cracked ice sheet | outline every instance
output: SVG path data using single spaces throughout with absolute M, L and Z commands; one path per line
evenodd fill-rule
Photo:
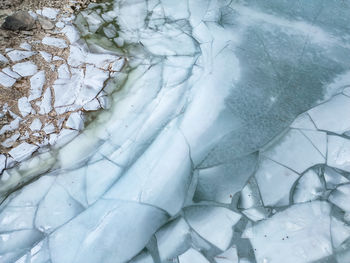
M 251 241 L 255 251 L 256 262 L 268 262 L 275 263 L 286 262 L 297 263 L 312 262 L 332 254 L 332 249 L 330 233 L 330 206 L 327 202 L 314 201 L 314 202 L 296 205 L 292 206 L 286 210 L 278 213 L 269 219 L 259 223 L 246 230 L 245 234 Z
M 167 220 L 166 214 L 176 214 L 184 207 L 194 168 L 209 169 L 215 172 L 231 161 L 257 150 L 289 125 L 296 115 L 308 109 L 322 98 L 322 91 L 338 75 L 349 69 L 350 61 L 346 37 L 331 33 L 338 30 L 347 36 L 348 17 L 331 14 L 316 1 L 309 1 L 305 12 L 301 11 L 290 2 L 280 1 L 265 6 L 256 1 L 247 1 L 244 7 L 234 3 L 227 6 L 225 1 L 181 1 L 174 11 L 170 1 L 155 2 L 137 1 L 116 1 L 114 6 L 121 37 L 128 45 L 132 69 L 122 90 L 114 96 L 112 111 L 102 113 L 89 128 L 58 153 L 57 165 L 64 170 L 57 170 L 58 178 L 53 191 L 62 186 L 67 193 L 58 194 L 58 211 L 64 215 L 58 220 L 52 220 L 50 205 L 42 209 L 36 223 L 43 230 L 48 229 L 49 246 L 53 263 L 80 262 L 108 262 L 113 259 L 123 261 L 133 258 L 146 245 L 150 238 Z M 324 163 L 327 138 L 324 133 L 316 131 L 312 133 L 299 130 L 291 130 L 272 148 L 263 153 L 279 165 L 301 173 L 311 166 Z M 231 241 L 227 236 L 223 240 L 218 233 L 211 235 L 210 230 L 216 231 L 220 223 L 214 220 L 211 225 L 204 225 L 196 220 L 191 223 L 205 238 L 215 246 L 226 249 Z M 31 230 L 26 232 L 26 248 L 33 248 L 41 234 Z M 232 192 L 225 189 L 224 194 L 211 197 L 210 193 L 199 195 L 230 203 Z M 189 262 L 188 255 L 195 254 L 198 259 L 207 262 L 202 254 L 192 248 L 180 256 L 180 261 Z M 288 204 L 287 193 L 269 197 L 265 194 L 264 198 L 270 198 L 270 203 Z M 52 203 L 52 192 L 39 198 L 48 205 Z M 341 13 L 349 10 L 332 2 L 333 10 Z M 317 14 L 322 21 L 326 16 L 333 24 L 314 21 Z M 285 14 L 286 10 L 298 11 L 299 17 Z M 286 186 L 288 192 L 297 176 L 293 176 Z M 106 163 L 113 168 L 111 174 L 104 171 Z M 70 56 L 68 63 L 73 66 L 78 59 Z M 69 207 L 69 201 L 73 199 L 80 204 Z M 233 222 L 223 225 L 231 232 Z M 303 210 L 308 219 L 316 216 Z M 66 94 L 65 99 L 69 100 L 75 94 Z M 33 189 L 33 196 L 39 188 L 37 184 Z M 239 182 L 243 187 L 246 176 Z M 309 154 L 299 154 L 304 151 L 303 145 Z M 334 150 L 341 148 L 336 142 Z M 272 221 L 274 216 L 261 223 Z

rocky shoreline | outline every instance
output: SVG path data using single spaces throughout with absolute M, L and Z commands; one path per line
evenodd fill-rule
M 116 77 L 125 65 L 125 59 L 115 55 L 91 53 L 84 41 L 80 39 L 80 34 L 73 23 L 75 18 L 74 11 L 70 8 L 73 1 L 63 1 L 60 6 L 54 4 L 58 1 L 50 1 L 49 5 L 59 8 L 45 7 L 38 9 L 32 9 L 27 12 L 11 8 L 10 16 L 2 17 L 0 33 L 0 38 L 4 43 L 0 48 L 0 174 L 5 169 L 13 167 L 16 163 L 24 161 L 35 152 L 46 152 L 52 147 L 58 148 L 77 136 L 84 126 L 86 112 L 95 111 L 109 106 L 109 98 L 108 93 L 104 91 L 109 79 Z M 89 1 L 80 1 L 78 5 L 75 1 L 76 10 L 85 6 Z M 26 3 L 25 1 L 16 8 Z

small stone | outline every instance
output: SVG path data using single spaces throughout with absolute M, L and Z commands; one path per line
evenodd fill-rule
M 41 26 L 44 30 L 52 30 L 55 26 L 51 21 L 41 16 L 38 16 L 38 20 Z
M 28 12 L 21 11 L 19 12 L 18 12 L 13 15 L 6 17 L 5 21 L 2 26 L 3 29 L 15 31 L 20 30 L 24 30 L 28 31 L 33 29 L 35 26 L 35 21 L 33 17 L 28 14 Z

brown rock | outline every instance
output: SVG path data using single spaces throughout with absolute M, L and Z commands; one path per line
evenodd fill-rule
M 24 30 L 28 31 L 33 29 L 35 26 L 35 21 L 28 13 L 28 12 L 27 12 L 22 11 L 18 12 L 13 15 L 6 17 L 5 21 L 2 26 L 3 29 L 15 31 L 20 30 Z

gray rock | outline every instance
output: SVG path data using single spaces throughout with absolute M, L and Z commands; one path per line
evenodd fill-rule
M 3 29 L 15 31 L 20 30 L 24 30 L 28 31 L 33 29 L 35 26 L 35 21 L 27 12 L 21 11 L 14 14 L 15 15 L 8 16 L 2 26 Z
M 44 30 L 50 30 L 54 28 L 55 26 L 51 21 L 41 16 L 38 16 L 38 20 L 41 26 Z

